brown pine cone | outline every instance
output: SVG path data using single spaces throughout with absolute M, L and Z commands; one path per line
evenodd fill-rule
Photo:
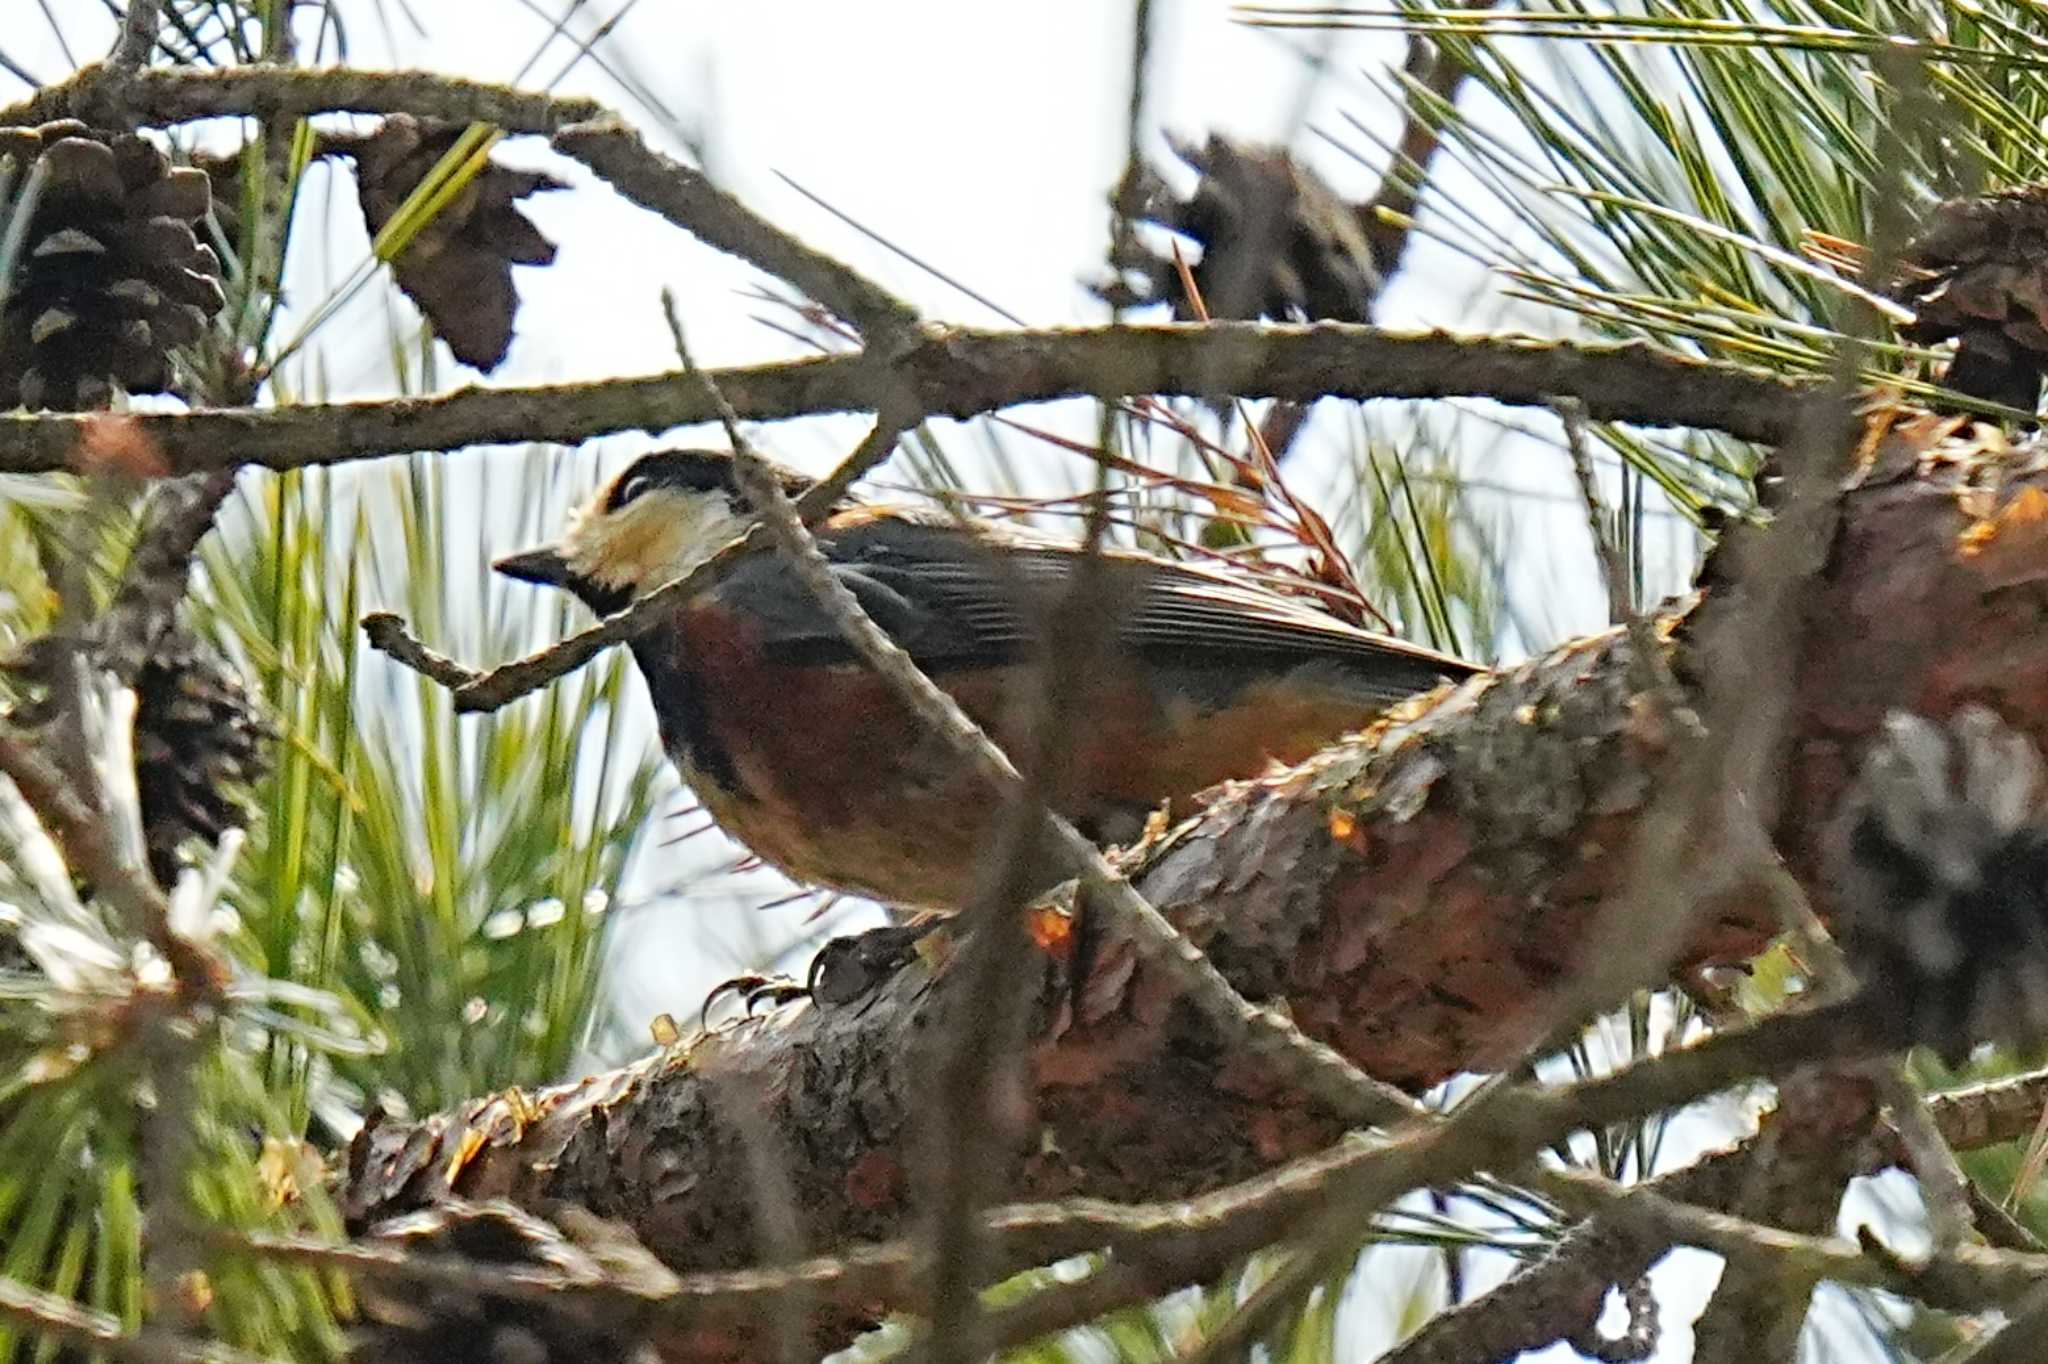
M 265 745 L 274 733 L 232 668 L 194 637 L 176 628 L 153 644 L 136 678 L 137 707 L 133 739 L 142 820 L 152 873 L 167 887 L 177 878 L 180 849 L 194 837 L 211 844 L 228 830 L 247 824 L 246 790 L 267 770 Z M 46 637 L 31 642 L 4 667 L 35 695 L 15 706 L 6 718 L 16 726 L 30 731 L 48 723 L 54 714 L 51 688 L 66 684 L 62 661 L 82 645 L 77 640 Z
M 1203 249 L 1191 271 L 1210 317 L 1366 321 L 1381 279 L 1356 209 L 1282 149 L 1243 144 L 1212 134 L 1205 148 L 1174 141 L 1174 152 L 1202 175 L 1190 199 L 1178 201 L 1157 174 L 1146 167 L 1126 193 L 1139 217 L 1196 240 Z M 1135 244 L 1112 263 L 1120 279 L 1097 292 L 1124 307 L 1170 300 L 1178 318 L 1194 316 L 1170 255 L 1160 256 Z
M 1925 1043 L 1955 1065 L 1977 1044 L 1989 1042 L 2032 1049 L 2048 1041 L 2048 821 L 2044 821 L 2048 769 L 2030 740 L 1982 708 L 1968 707 L 1942 726 L 1910 714 L 1894 714 L 1867 756 L 1831 836 L 1830 867 L 1839 905 L 1837 932 L 1879 1021 L 1898 1043 Z
M 457 1257 L 480 1267 L 535 1270 L 574 1286 L 553 1297 L 495 1298 L 485 1286 L 411 1285 L 398 1292 L 366 1279 L 359 1290 L 364 1319 L 350 1358 L 387 1364 L 572 1364 L 586 1360 L 615 1360 L 625 1364 L 650 1364 L 657 1357 L 631 1307 L 634 1297 L 656 1298 L 673 1291 L 674 1279 L 628 1232 L 573 1207 L 559 1208 L 555 1224 L 503 1201 L 483 1204 L 449 1203 L 387 1221 L 371 1229 L 367 1241 L 418 1256 Z
M 201 171 L 173 167 L 163 152 L 140 134 L 103 132 L 68 119 L 32 128 L 0 128 L 0 162 L 12 161 L 15 199 L 41 181 L 0 323 L 0 406 L 77 410 L 106 407 L 117 389 L 132 393 L 163 392 L 172 382 L 172 349 L 197 342 L 224 304 L 219 258 L 194 232 L 210 208 L 209 181 Z
M 1941 382 L 1961 394 L 2030 411 L 2037 409 L 2043 372 L 2048 370 L 2048 182 L 2035 182 L 1988 195 L 1948 200 L 1932 210 L 1924 227 L 1906 246 L 1885 292 L 1916 311 L 1917 321 L 1899 328 L 1902 338 L 1923 345 L 1956 339 L 1956 352 Z
M 546 173 L 518 170 L 491 162 L 428 222 L 397 258 L 393 271 L 399 287 L 412 299 L 460 361 L 487 372 L 501 363 L 509 346 L 519 299 L 512 281 L 512 265 L 548 265 L 555 258 L 555 247 L 519 210 L 518 201 L 536 192 L 565 188 L 565 183 Z M 355 147 L 359 200 L 372 236 L 383 229 L 404 201 L 460 137 L 465 125 L 432 123 L 402 113 L 388 116 L 378 131 Z

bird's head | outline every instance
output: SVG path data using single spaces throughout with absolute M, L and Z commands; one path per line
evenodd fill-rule
M 751 526 L 753 517 L 746 495 L 738 486 L 730 453 L 708 450 L 674 450 L 646 454 L 602 486 L 586 504 L 572 513 L 562 536 L 555 542 L 497 560 L 493 568 L 509 577 L 567 589 L 600 614 L 609 614 L 702 563 Z M 786 493 L 799 496 L 812 481 L 792 471 L 778 470 Z

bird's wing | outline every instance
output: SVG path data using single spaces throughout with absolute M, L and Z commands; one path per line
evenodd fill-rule
M 928 670 L 1002 663 L 1022 658 L 1039 642 L 1046 609 L 1056 601 L 1085 557 L 1075 546 L 1020 536 L 977 534 L 953 524 L 875 518 L 829 527 L 819 539 L 838 577 L 888 633 Z M 1463 660 L 1351 626 L 1311 606 L 1241 582 L 1225 574 L 1135 554 L 1112 552 L 1101 559 L 1106 600 L 1119 617 L 1118 638 L 1125 647 L 1155 661 L 1285 671 L 1305 665 L 1324 665 L 1365 695 L 1389 701 L 1480 670 Z M 726 580 L 717 593 L 761 625 L 770 655 L 819 661 L 851 658 L 850 647 L 785 565 L 762 553 Z

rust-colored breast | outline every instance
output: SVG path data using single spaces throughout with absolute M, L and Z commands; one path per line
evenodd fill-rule
M 638 651 L 661 713 L 664 741 L 685 777 L 719 825 L 766 861 L 795 878 L 908 906 L 959 907 L 972 894 L 978 863 L 992 844 L 999 798 L 868 669 L 858 663 L 794 664 L 766 660 L 739 614 L 702 602 L 688 607 L 675 633 Z M 1192 794 L 1226 779 L 1257 775 L 1270 761 L 1294 761 L 1371 720 L 1371 708 L 1286 676 L 1248 676 L 1220 690 L 1211 676 L 1198 688 L 1168 669 L 1132 660 L 1104 674 L 1074 709 L 1054 722 L 1073 766 L 1062 813 L 1111 836 L 1135 832 L 1147 812 L 1170 799 L 1183 807 Z M 1025 740 L 1014 666 L 943 670 L 933 676 L 974 720 L 1016 756 Z

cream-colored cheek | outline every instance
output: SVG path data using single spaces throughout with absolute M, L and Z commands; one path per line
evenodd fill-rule
M 638 594 L 688 572 L 745 529 L 745 519 L 733 515 L 720 497 L 683 502 L 673 498 L 648 497 L 613 515 L 585 514 L 567 534 L 571 564 L 576 571 L 608 586 L 624 586 Z

